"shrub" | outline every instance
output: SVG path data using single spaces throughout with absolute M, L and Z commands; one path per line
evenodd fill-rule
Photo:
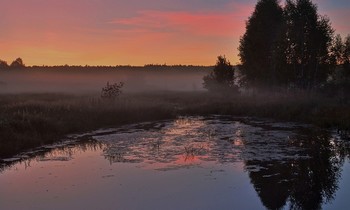
M 108 81 L 106 85 L 106 86 L 102 88 L 101 97 L 106 99 L 110 99 L 114 100 L 116 98 L 122 93 L 122 89 L 124 85 L 124 83 L 122 82 L 111 84 L 110 85 Z
M 235 83 L 235 74 L 233 66 L 230 63 L 224 56 L 218 56 L 218 59 L 214 68 L 212 72 L 208 75 L 206 75 L 203 79 L 204 83 L 203 81 L 204 88 L 208 89 L 210 91 L 220 92 L 224 92 L 229 91 L 238 92 L 238 87 Z

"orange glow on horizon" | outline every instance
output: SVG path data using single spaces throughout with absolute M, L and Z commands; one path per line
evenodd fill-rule
M 56 1 L 14 0 L 3 2 L 1 10 L 0 26 L 3 30 L 0 36 L 0 59 L 10 63 L 18 57 L 22 58 L 26 65 L 103 65 L 128 65 L 161 64 L 214 65 L 217 55 L 225 55 L 233 65 L 239 63 L 238 53 L 239 39 L 245 31 L 245 22 L 254 9 L 255 0 L 242 1 L 238 0 L 229 0 L 215 3 L 207 1 L 195 4 L 191 1 L 184 3 L 175 3 L 169 0 L 162 2 L 158 0 L 141 1 L 136 4 L 131 3 L 124 0 L 112 1 L 103 0 L 103 2 L 78 0 L 73 1 L 65 0 Z M 344 21 L 348 16 L 346 8 L 327 10 L 335 21 L 334 26 L 343 36 L 349 28 Z
M 134 11 L 123 17 L 105 17 L 102 10 L 93 17 L 89 12 L 96 13 L 95 8 L 85 7 L 86 11 L 75 14 L 74 5 L 70 9 L 65 8 L 74 3 L 56 3 L 48 2 L 42 5 L 33 5 L 17 0 L 12 3 L 5 4 L 5 8 L 16 7 L 17 13 L 6 13 L 7 17 L 13 23 L 6 26 L 7 33 L 0 35 L 0 45 L 2 49 L 0 53 L 0 59 L 5 60 L 9 63 L 20 56 L 28 66 L 35 65 L 132 65 L 157 64 L 214 65 L 217 55 L 225 55 L 234 64 L 238 62 L 237 52 L 239 37 L 244 31 L 244 21 L 252 9 L 241 4 L 230 5 L 235 12 L 207 11 L 203 12 L 179 11 L 145 10 Z

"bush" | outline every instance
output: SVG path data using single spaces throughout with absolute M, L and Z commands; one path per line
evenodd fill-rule
M 106 86 L 102 88 L 101 97 L 106 99 L 110 99 L 114 100 L 116 98 L 122 93 L 122 89 L 124 85 L 124 83 L 122 82 L 111 84 L 110 85 L 108 81 L 106 85 Z
M 212 72 L 208 75 L 203 78 L 203 86 L 210 91 L 221 92 L 228 92 L 226 91 L 234 92 L 238 92 L 238 87 L 235 83 L 235 74 L 233 66 L 230 63 L 224 56 L 218 56 L 218 59 L 214 68 Z

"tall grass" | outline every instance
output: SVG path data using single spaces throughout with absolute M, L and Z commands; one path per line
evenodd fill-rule
M 213 94 L 205 92 L 152 92 L 140 94 L 124 94 L 115 101 L 103 100 L 98 96 L 88 95 L 84 96 L 55 94 L 33 94 L 1 95 L 0 100 L 0 157 L 9 157 L 23 150 L 50 143 L 60 140 L 67 134 L 83 132 L 105 127 L 112 127 L 130 123 L 174 118 L 180 115 L 200 115 L 219 114 L 241 116 L 267 117 L 281 120 L 311 123 L 327 128 L 336 127 L 345 130 L 350 128 L 350 104 L 339 104 L 337 101 L 316 96 L 305 95 L 301 94 L 295 95 L 288 94 L 274 95 L 242 96 Z
M 129 97 L 125 97 L 113 102 L 99 99 L 98 97 L 84 96 L 54 95 L 43 94 L 39 95 L 6 95 L 1 97 L 0 102 L 0 157 L 10 156 L 22 150 L 33 147 L 54 142 L 60 139 L 66 134 L 86 131 L 103 127 L 112 126 L 142 121 L 157 120 L 174 117 L 170 105 L 165 103 L 159 104 L 159 101 L 143 100 L 141 103 L 137 98 Z

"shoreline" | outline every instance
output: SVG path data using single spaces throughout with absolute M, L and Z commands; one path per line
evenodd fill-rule
M 251 117 L 266 118 L 286 122 L 307 123 L 327 129 L 337 129 L 347 137 L 350 127 L 350 105 L 338 103 L 336 100 L 314 95 L 266 95 L 250 96 L 213 94 L 208 92 L 168 92 L 157 92 L 125 94 L 113 101 L 103 100 L 98 96 L 94 95 L 83 96 L 62 94 L 21 94 L 1 95 L 0 104 L 0 158 L 8 158 L 29 149 L 61 141 L 67 135 L 87 132 L 108 127 L 116 127 L 127 124 L 170 119 L 174 119 L 180 116 L 189 116 L 197 115 L 201 116 L 216 115 L 227 115 L 239 117 Z

